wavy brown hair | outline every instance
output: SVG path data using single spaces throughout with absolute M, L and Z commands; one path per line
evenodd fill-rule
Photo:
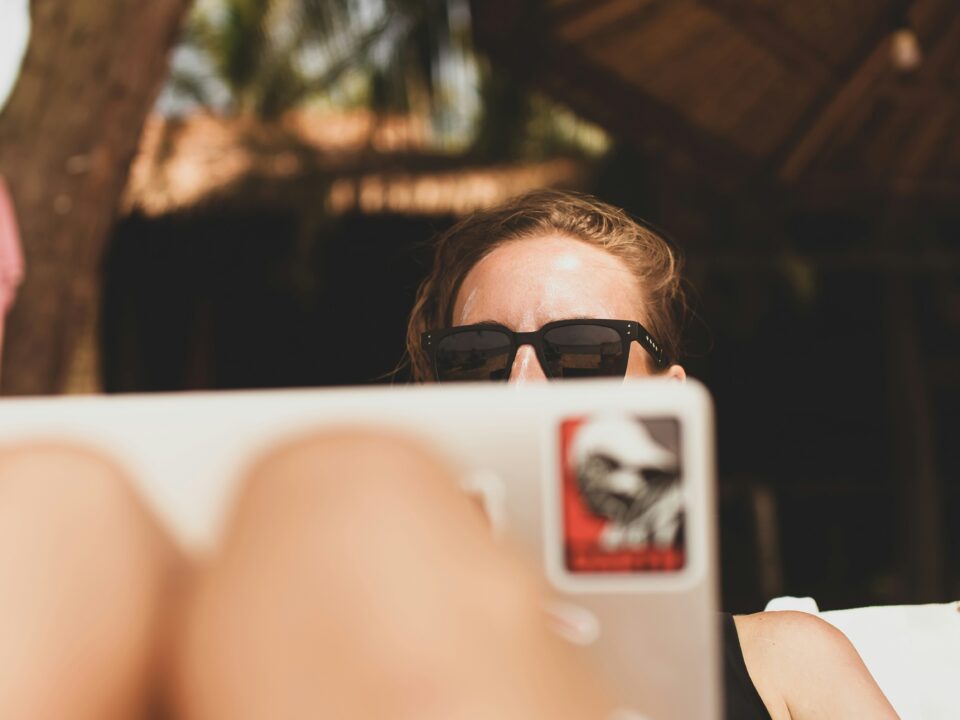
M 623 318 L 642 322 L 664 349 L 665 359 L 673 363 L 679 358 L 680 334 L 680 315 L 686 306 L 681 280 L 681 260 L 675 248 L 658 232 L 648 225 L 631 219 L 624 211 L 590 196 L 566 191 L 538 190 L 511 199 L 500 205 L 479 211 L 461 220 L 436 238 L 432 269 L 419 288 L 407 331 L 407 348 L 413 379 L 421 382 L 433 380 L 427 356 L 420 346 L 422 332 L 451 326 L 455 299 L 465 277 L 480 260 L 500 245 L 515 240 L 546 234 L 559 234 L 597 246 L 624 261 L 636 277 L 641 293 L 643 317 Z

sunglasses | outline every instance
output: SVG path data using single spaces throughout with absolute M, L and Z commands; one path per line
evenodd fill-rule
M 421 346 L 428 355 L 435 379 L 439 381 L 507 381 L 519 347 L 526 344 L 532 345 L 545 375 L 550 378 L 624 377 L 626 371 L 631 343 L 636 341 L 651 355 L 658 370 L 667 364 L 662 348 L 639 322 L 631 321 L 596 319 L 576 319 L 551 322 L 533 332 L 515 332 L 501 325 L 488 323 L 455 327 L 422 333 Z

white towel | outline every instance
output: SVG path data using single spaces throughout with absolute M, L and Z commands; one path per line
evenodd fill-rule
M 941 604 L 869 607 L 821 612 L 812 598 L 776 598 L 766 605 L 768 610 L 799 610 L 815 614 L 838 628 L 849 638 L 880 687 L 903 720 L 957 720 L 960 716 L 960 602 Z

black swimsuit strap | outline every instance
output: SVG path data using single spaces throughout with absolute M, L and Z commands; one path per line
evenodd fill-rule
M 723 653 L 725 708 L 725 720 L 772 720 L 748 673 L 733 616 L 727 613 L 721 613 L 723 628 Z

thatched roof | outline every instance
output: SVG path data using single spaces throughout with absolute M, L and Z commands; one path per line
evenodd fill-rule
M 802 202 L 828 203 L 893 196 L 960 204 L 960 4 L 955 0 L 786 0 L 473 0 L 472 8 L 478 45 L 515 74 L 544 89 L 579 112 L 642 147 L 669 155 L 710 175 L 715 181 L 735 186 L 779 180 Z
M 565 157 L 537 163 L 494 165 L 429 149 L 429 132 L 422 121 L 409 116 L 379 117 L 365 110 L 346 113 L 294 113 L 271 125 L 249 118 L 226 118 L 200 114 L 183 119 L 152 117 L 147 122 L 131 172 L 122 209 L 156 215 L 216 204 L 318 207 L 337 213 L 357 209 L 368 213 L 463 214 L 532 188 L 555 185 L 578 186 L 586 172 L 583 163 Z

